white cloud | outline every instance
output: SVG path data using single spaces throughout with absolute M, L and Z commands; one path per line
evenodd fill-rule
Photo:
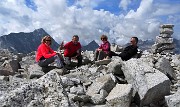
M 180 13 L 180 4 L 176 4 L 172 5 L 168 4 L 155 4 L 155 8 L 156 8 L 155 12 L 152 14 L 156 16 L 162 15 L 166 15 Z
M 157 2 L 154 6 L 153 0 L 142 0 L 137 10 L 132 10 L 128 12 L 128 14 L 121 15 L 117 16 L 107 11 L 102 10 L 93 10 L 93 8 L 99 6 L 97 5 L 105 0 L 99 0 L 99 2 L 94 2 L 97 0 L 80 0 L 70 7 L 67 6 L 66 0 L 38 0 L 34 1 L 37 7 L 37 11 L 34 11 L 26 6 L 23 0 L 8 0 L 4 1 L 0 1 L 0 35 L 8 34 L 11 32 L 29 32 L 39 28 L 44 28 L 50 35 L 54 37 L 57 42 L 64 40 L 66 42 L 71 40 L 72 35 L 77 34 L 80 36 L 80 40 L 82 44 L 86 44 L 95 39 L 99 43 L 100 41 L 99 36 L 106 33 L 109 38 L 110 42 L 114 42 L 121 44 L 127 43 L 131 36 L 136 36 L 143 40 L 150 39 L 154 39 L 159 33 L 159 25 L 163 23 L 158 16 L 166 14 L 167 16 L 167 13 L 160 14 L 159 10 L 163 10 L 163 6 L 157 6 Z M 168 9 L 174 12 L 168 12 L 168 18 L 167 21 L 175 24 L 180 27 L 178 16 L 173 13 L 178 13 L 177 7 L 173 9 Z M 129 2 L 126 4 L 122 4 L 124 9 L 127 7 Z M 76 5 L 81 5 L 82 7 L 81 9 Z M 178 31 L 178 27 L 175 27 L 176 31 Z M 174 18 L 174 22 L 170 21 Z M 170 16 L 169 14 L 174 14 Z
M 119 7 L 121 7 L 125 10 L 127 10 L 128 5 L 130 4 L 132 0 L 121 0 L 120 5 L 119 3 Z
M 134 10 L 130 10 L 130 11 L 126 16 L 126 18 L 131 18 L 140 19 L 149 18 L 151 13 L 152 13 L 153 9 L 152 2 L 153 4 L 153 0 L 142 0 L 139 7 L 136 12 Z
M 75 5 L 79 6 L 78 5 L 82 7 L 86 7 L 93 8 L 97 7 L 99 4 L 100 3 L 106 0 L 77 0 L 75 4 Z
M 0 26 L 2 29 L 6 29 L 2 32 L 0 32 L 1 35 L 10 33 L 11 32 L 27 31 L 31 31 L 28 29 L 31 29 L 31 20 L 32 20 L 31 16 L 26 13 L 29 13 L 34 12 L 32 10 L 28 8 L 24 5 L 24 1 L 23 0 L 19 0 L 17 3 L 15 0 L 8 0 L 6 1 L 1 1 L 0 4 L 0 19 L 1 21 Z

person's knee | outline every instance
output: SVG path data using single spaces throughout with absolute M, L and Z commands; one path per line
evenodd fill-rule
M 64 60 L 65 64 L 69 65 L 71 62 L 71 58 L 69 57 L 64 57 Z
M 82 55 L 80 55 L 76 58 L 80 61 L 82 61 L 83 58 Z
M 98 50 L 99 54 L 103 54 L 105 52 L 103 51 L 99 51 Z

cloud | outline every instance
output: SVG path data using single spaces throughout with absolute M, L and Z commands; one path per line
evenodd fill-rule
M 121 7 L 125 10 L 127 10 L 128 5 L 130 4 L 132 0 L 121 0 L 120 5 L 119 3 L 119 7 Z
M 10 33 L 11 32 L 27 31 L 31 31 L 31 27 L 30 26 L 32 25 L 31 22 L 32 19 L 30 15 L 26 14 L 29 13 L 33 12 L 32 11 L 31 9 L 27 8 L 24 4 L 23 0 L 19 0 L 19 2 L 16 2 L 12 0 L 8 0 L 6 1 L 1 1 L 0 4 L 0 27 L 5 30 L 1 31 L 3 32 L 0 32 L 1 35 Z
M 153 9 L 152 2 L 153 4 L 153 0 L 142 0 L 139 7 L 136 12 L 134 10 L 130 10 L 130 11 L 126 16 L 126 18 L 131 18 L 140 19 L 149 18 L 150 17 L 150 13 L 152 13 Z
M 127 12 L 116 15 L 109 11 L 105 11 L 104 9 L 96 10 L 93 9 L 103 4 L 104 0 L 99 0 L 97 3 L 96 0 L 79 0 L 70 6 L 69 7 L 66 0 L 37 0 L 32 3 L 36 6 L 27 7 L 24 0 L 7 0 L 5 1 L 0 1 L 0 35 L 8 34 L 11 32 L 29 32 L 35 29 L 42 28 L 46 31 L 59 43 L 64 40 L 66 42 L 70 41 L 73 35 L 76 34 L 80 36 L 80 42 L 85 45 L 95 39 L 99 43 L 101 42 L 99 38 L 102 34 L 106 34 L 111 42 L 115 42 L 119 44 L 124 44 L 128 42 L 131 36 L 136 36 L 143 40 L 150 39 L 155 39 L 155 36 L 159 35 L 159 25 L 165 23 L 170 23 L 175 24 L 174 28 L 176 33 L 174 34 L 176 38 L 180 38 L 180 36 L 177 36 L 180 32 L 179 30 L 180 26 L 178 5 L 174 5 L 173 9 L 170 9 L 171 4 L 164 4 L 156 5 L 159 3 L 152 0 L 142 0 L 140 4 L 137 8 L 133 8 L 126 14 Z M 121 5 L 124 9 L 128 7 L 129 2 L 123 4 L 124 0 L 122 0 Z M 170 12 L 161 12 L 165 7 L 169 8 Z M 138 2 L 134 0 L 132 0 L 131 3 Z M 32 7 L 36 7 L 36 9 L 32 9 Z
M 154 13 L 152 14 L 156 16 L 164 15 L 168 15 L 173 14 L 180 13 L 180 7 L 179 9 L 180 5 L 180 4 L 173 4 L 173 6 L 169 4 L 165 4 L 161 3 L 163 4 L 155 4 L 154 6 L 156 9 Z
M 106 0 L 77 0 L 75 4 L 76 6 L 85 7 L 93 8 L 98 7 L 98 5 L 102 2 Z

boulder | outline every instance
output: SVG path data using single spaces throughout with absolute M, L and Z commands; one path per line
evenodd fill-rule
M 80 85 L 76 86 L 78 87 L 74 86 L 70 88 L 70 93 L 72 94 L 81 95 L 85 94 L 83 86 Z
M 164 43 L 172 44 L 173 42 L 173 38 L 164 38 L 157 36 L 156 37 L 156 43 L 159 44 L 166 44 Z
M 107 101 L 111 106 L 116 107 L 129 107 L 131 103 L 131 101 L 133 89 L 131 84 L 116 84 L 116 86 L 114 87 L 106 98 Z
M 168 107 L 180 107 L 180 88 L 175 94 L 167 96 L 165 96 L 166 104 L 167 102 Z
M 31 79 L 36 78 L 38 78 L 44 75 L 46 73 L 43 72 L 41 67 L 37 64 L 32 64 L 34 65 L 30 65 L 28 69 L 29 75 L 30 80 Z
M 159 61 L 155 64 L 156 69 L 157 69 L 166 75 L 171 79 L 175 79 L 176 78 L 174 72 L 174 71 L 170 64 L 170 61 L 164 57 L 161 58 L 157 60 Z
M 139 104 L 140 106 L 147 105 L 154 101 L 158 101 L 162 99 L 165 95 L 169 95 L 170 93 L 170 81 L 168 77 L 167 76 L 151 66 L 150 65 L 149 63 L 145 61 L 145 58 L 140 58 L 138 59 L 131 59 L 127 61 L 125 61 L 122 65 L 122 69 L 124 73 L 126 79 L 128 83 L 133 85 L 134 91 L 134 95 L 137 91 L 137 94 L 136 94 L 139 98 Z
M 118 59 L 116 59 L 112 61 L 107 65 L 108 67 L 107 73 L 108 72 L 119 75 L 123 75 L 123 73 L 121 69 L 121 65 L 122 59 L 120 58 Z
M 105 75 L 98 78 L 89 86 L 87 91 L 86 94 L 92 97 L 92 102 L 98 104 L 96 103 L 100 104 L 104 102 L 105 100 L 105 98 L 107 95 L 103 93 L 109 93 L 111 90 L 112 89 L 114 88 L 115 84 L 110 75 L 108 74 L 109 75 Z M 105 91 L 107 92 L 104 92 Z M 97 97 L 98 96 L 100 97 Z
M 119 52 L 123 51 L 123 47 L 121 47 L 115 44 L 112 44 L 110 48 L 111 50 L 111 51 L 115 52 Z
M 95 64 L 98 65 L 106 65 L 110 63 L 111 61 L 111 59 L 105 59 L 101 60 L 95 61 Z
M 20 70 L 20 65 L 18 60 L 14 59 L 16 60 L 5 60 L 4 62 L 0 67 L 0 75 L 5 75 L 6 76 L 15 74 L 18 70 L 19 68 Z
M 91 103 L 99 105 L 100 104 L 106 103 L 105 102 L 105 98 L 106 98 L 108 94 L 106 90 L 102 89 L 101 89 L 98 94 L 93 94 L 90 99 Z
M 163 27 L 165 28 L 160 28 L 160 34 L 168 34 L 172 35 L 174 32 L 173 33 L 173 28 L 169 27 Z

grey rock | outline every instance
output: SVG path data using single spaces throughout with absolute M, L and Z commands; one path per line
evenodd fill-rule
M 116 86 L 114 87 L 106 98 L 107 102 L 112 106 L 115 107 L 113 106 L 118 107 L 129 107 L 131 102 L 131 100 L 133 89 L 131 84 L 116 84 Z
M 30 80 L 31 79 L 34 78 L 38 78 L 44 75 L 46 73 L 43 72 L 41 67 L 37 64 L 32 64 L 34 65 L 30 65 L 28 69 L 29 75 Z
M 180 90 L 178 90 L 175 94 L 167 96 L 165 96 L 166 104 L 167 102 L 168 107 L 180 107 Z
M 14 73 L 18 71 L 19 68 L 20 70 L 20 65 L 18 61 L 19 60 L 11 60 L 13 59 L 9 60 L 4 61 L 4 62 L 0 67 L 0 75 L 7 75 L 5 76 L 10 75 L 16 74 Z
M 152 44 L 151 51 L 153 53 L 157 53 L 155 54 L 159 53 L 163 55 L 164 54 L 165 55 L 170 53 L 170 54 L 174 53 L 174 50 L 173 50 L 175 46 L 173 45 L 175 44 L 154 44 L 153 46 Z
M 107 72 L 114 73 L 112 74 L 122 75 L 123 73 L 123 71 L 121 69 L 121 62 L 122 62 L 121 58 L 114 60 L 110 62 L 107 66 L 108 66 L 108 68 Z
M 122 65 L 122 69 L 124 73 L 125 77 L 126 78 L 128 83 L 133 85 L 134 91 L 134 92 L 138 92 L 141 107 L 143 105 L 147 105 L 156 100 L 157 101 L 161 99 L 166 95 L 169 95 L 170 93 L 170 81 L 167 76 L 156 69 L 155 69 L 147 63 L 143 62 L 143 58 L 138 58 L 140 59 L 131 59 L 123 63 L 125 64 Z
M 156 69 L 160 70 L 160 71 L 166 75 L 171 79 L 176 79 L 173 68 L 171 66 L 169 60 L 164 57 L 162 57 L 162 59 L 161 57 L 155 65 Z
M 58 69 L 60 68 L 55 68 L 50 71 L 55 71 L 56 72 L 60 75 L 64 75 L 69 73 L 70 72 L 66 69 L 64 68 Z
M 119 52 L 123 51 L 123 47 L 119 47 L 121 46 L 115 44 L 111 44 L 111 48 L 110 46 L 111 51 L 115 52 Z
M 172 44 L 173 42 L 173 38 L 164 38 L 157 36 L 156 37 L 156 43 L 159 44 L 168 44 L 166 43 Z
M 0 80 L 9 81 L 9 76 L 0 76 Z
M 101 89 L 99 93 L 100 94 L 93 94 L 91 97 L 91 102 L 94 104 L 98 104 L 96 105 L 103 104 L 105 102 L 105 98 L 106 98 L 108 94 L 106 90 L 102 89 Z
M 169 34 L 161 34 L 158 36 L 165 38 L 170 38 L 172 36 Z
M 160 34 L 168 34 L 172 35 L 173 33 L 173 28 L 160 28 Z
M 110 92 L 113 87 L 114 89 L 115 84 L 110 75 L 109 74 L 105 75 L 96 79 L 91 85 L 90 88 L 89 86 L 86 94 L 90 96 L 94 95 L 95 94 L 99 94 L 101 89 L 103 89 L 107 91 L 109 93 Z
M 85 94 L 84 89 L 82 86 L 78 85 L 77 87 L 75 86 L 71 87 L 70 89 L 70 93 L 73 94 L 81 95 Z
M 159 26 L 162 28 L 173 28 L 175 26 L 171 24 L 164 24 Z
M 64 87 L 73 86 L 74 86 L 74 82 L 69 78 L 62 76 L 61 79 L 62 79 L 62 83 Z
M 172 50 L 163 50 L 161 53 L 161 55 L 174 54 L 174 51 Z
M 44 107 L 43 104 L 44 103 L 38 100 L 33 100 L 26 106 L 29 107 Z
M 180 67 L 180 55 L 173 55 L 172 57 L 172 61 L 170 62 L 174 65 L 172 66 Z
M 28 55 L 24 57 L 23 56 L 22 61 L 20 61 L 21 68 L 25 69 L 26 71 L 29 67 L 29 65 L 31 65 L 35 64 L 35 55 Z M 36 64 L 37 64 L 37 63 L 36 62 Z
M 90 102 L 90 97 L 87 95 L 80 95 L 72 94 L 68 94 L 69 98 L 70 99 L 76 102 L 76 101 L 83 102 L 85 103 Z
M 101 60 L 95 61 L 95 64 L 98 65 L 106 65 L 110 63 L 111 61 L 111 59 L 105 59 Z

